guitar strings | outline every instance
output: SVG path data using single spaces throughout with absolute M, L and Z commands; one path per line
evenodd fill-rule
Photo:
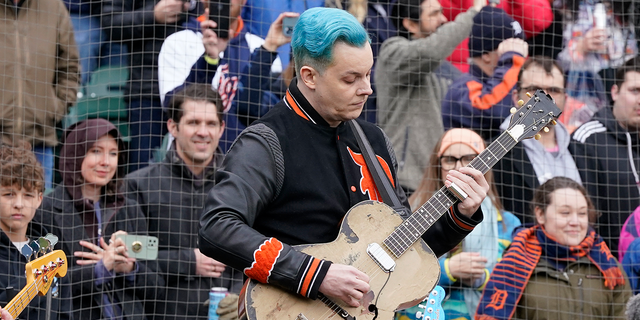
M 29 285 L 24 291 L 24 289 L 15 297 L 9 303 L 5 308 L 9 312 L 15 317 L 19 316 L 17 314 L 18 309 L 23 309 L 31 302 L 31 297 L 35 297 L 37 294 L 37 287 L 35 288 L 36 292 L 31 295 L 30 294 L 36 284 L 35 280 L 34 282 Z M 28 301 L 25 306 L 23 299 L 25 298 L 25 294 Z M 20 305 L 17 304 L 20 303 Z
M 385 271 L 372 260 L 370 260 L 365 263 L 371 266 L 366 266 L 364 273 L 370 275 L 370 279 L 377 277 L 380 273 Z M 376 310 L 373 320 L 377 319 L 377 302 L 381 293 L 383 288 L 385 287 L 389 280 L 392 272 L 389 272 L 386 280 L 376 296 L 375 300 Z M 335 310 L 328 306 L 327 307 L 328 310 L 321 315 L 321 319 L 328 319 L 336 315 L 337 313 Z M 328 300 L 339 306 L 340 306 L 336 301 L 331 300 L 327 297 Z M 354 315 L 349 314 L 350 317 Z

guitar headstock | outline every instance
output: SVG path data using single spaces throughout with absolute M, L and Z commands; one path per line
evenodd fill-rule
M 440 286 L 436 286 L 425 301 L 426 302 L 425 307 L 424 313 L 422 317 L 423 320 L 436 320 L 445 318 L 444 314 L 444 310 L 442 306 L 442 302 L 446 295 L 444 289 Z
M 525 103 L 522 99 L 518 102 L 520 109 L 512 108 L 512 117 L 507 131 L 512 138 L 519 142 L 529 138 L 536 137 L 537 133 L 550 125 L 555 125 L 557 117 L 561 114 L 561 110 L 556 106 L 552 98 L 541 90 L 537 90 L 533 95 L 526 93 L 531 98 Z
M 55 250 L 26 264 L 25 269 L 27 280 L 27 286 L 34 283 L 39 295 L 44 295 L 47 293 L 53 282 L 53 277 L 64 277 L 67 272 L 66 254 L 61 250 Z

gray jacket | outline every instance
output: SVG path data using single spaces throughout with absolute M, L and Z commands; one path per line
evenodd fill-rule
M 441 102 L 452 80 L 437 74 L 436 70 L 441 64 L 470 33 L 473 23 L 473 18 L 478 11 L 470 9 L 466 12 L 458 15 L 454 22 L 444 24 L 434 33 L 426 38 L 411 40 L 401 37 L 393 37 L 383 43 L 377 62 L 375 73 L 375 81 L 377 89 L 377 113 L 378 123 L 388 135 L 397 154 L 399 163 L 398 177 L 402 186 L 414 190 L 418 187 L 424 170 L 427 166 L 434 146 L 444 131 L 441 114 Z

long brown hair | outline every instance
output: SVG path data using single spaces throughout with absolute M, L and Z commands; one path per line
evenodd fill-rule
M 440 138 L 436 144 L 431 154 L 429 164 L 424 173 L 420 184 L 418 188 L 409 198 L 409 200 L 412 210 L 416 209 L 426 202 L 434 193 L 444 186 L 442 181 L 440 160 L 439 153 L 446 131 Z M 484 175 L 490 187 L 488 194 L 487 194 L 498 211 L 502 211 L 503 207 L 496 188 L 494 182 L 492 171 L 490 170 Z

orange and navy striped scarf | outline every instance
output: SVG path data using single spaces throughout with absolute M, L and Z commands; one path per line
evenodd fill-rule
M 590 260 L 603 274 L 605 286 L 612 290 L 618 285 L 624 285 L 624 278 L 622 273 L 609 249 L 600 236 L 590 227 L 585 238 L 579 245 L 567 247 L 559 244 L 545 232 L 544 228 L 538 225 L 519 232 L 515 237 L 510 247 L 501 260 L 495 267 L 485 288 L 475 316 L 475 320 L 511 319 L 515 311 L 524 290 L 541 256 L 543 256 L 558 268 L 565 268 L 567 263 L 578 260 L 579 258 L 587 256 Z

